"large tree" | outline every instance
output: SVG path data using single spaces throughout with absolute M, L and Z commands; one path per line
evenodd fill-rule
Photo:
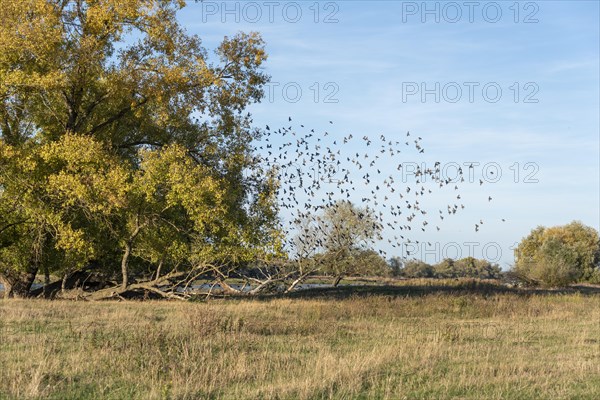
M 515 266 L 515 272 L 521 277 L 531 282 L 548 286 L 560 286 L 575 282 L 597 279 L 600 274 L 600 243 L 598 232 L 593 228 L 575 221 L 566 225 L 547 228 L 542 226 L 533 229 L 529 235 L 522 240 L 518 247 L 517 252 L 518 257 Z
M 268 78 L 260 69 L 267 56 L 260 35 L 253 33 L 226 37 L 212 55 L 203 47 L 200 38 L 187 34 L 177 21 L 176 14 L 186 3 L 180 0 L 3 0 L 0 9 L 0 250 L 0 280 L 6 286 L 5 295 L 26 296 L 37 273 L 66 275 L 93 264 L 108 277 L 117 272 L 123 291 L 130 287 L 132 274 L 160 279 L 162 273 L 186 273 L 202 264 L 227 264 L 278 252 L 279 244 L 274 197 L 276 180 L 257 170 L 250 144 L 261 133 L 252 127 L 251 116 L 244 111 L 249 104 L 260 100 Z

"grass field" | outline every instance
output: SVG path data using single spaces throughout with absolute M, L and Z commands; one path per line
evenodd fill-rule
M 335 296 L 322 292 L 303 297 L 250 300 L 214 300 L 206 302 L 81 302 L 26 300 L 0 300 L 0 399 L 109 399 L 483 399 L 600 399 L 600 295 L 591 293 L 513 292 L 465 290 L 411 289 L 406 286 L 373 291 L 340 288 Z

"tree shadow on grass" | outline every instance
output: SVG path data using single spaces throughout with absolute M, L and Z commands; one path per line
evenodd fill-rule
M 564 288 L 551 289 L 510 287 L 501 283 L 496 283 L 472 281 L 461 283 L 455 285 L 430 283 L 432 284 L 382 285 L 367 284 L 363 285 L 347 285 L 335 287 L 322 287 L 302 289 L 295 292 L 264 295 L 257 297 L 265 300 L 277 298 L 300 299 L 343 299 L 375 296 L 396 297 L 416 297 L 432 295 L 439 295 L 458 296 L 472 294 L 487 296 L 491 296 L 499 294 L 512 294 L 525 297 L 536 295 L 557 295 L 578 293 L 585 296 L 600 296 L 600 285 L 574 285 Z

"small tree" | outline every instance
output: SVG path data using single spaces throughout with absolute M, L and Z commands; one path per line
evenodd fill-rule
M 368 208 L 357 207 L 348 201 L 338 201 L 325 208 L 322 215 L 310 216 L 299 226 L 299 235 L 296 240 L 300 258 L 309 255 L 302 249 L 320 249 L 322 253 L 310 255 L 314 261 L 313 269 L 317 269 L 334 276 L 334 286 L 338 285 L 344 275 L 354 275 L 380 273 L 385 273 L 385 261 L 376 253 L 369 249 L 370 245 L 379 235 L 382 228 L 376 218 Z
M 524 279 L 547 286 L 562 286 L 574 282 L 591 280 L 598 272 L 598 262 L 600 258 L 600 243 L 598 233 L 595 229 L 584 225 L 579 222 L 575 221 L 567 225 L 548 228 L 538 227 L 522 240 L 517 249 L 518 258 L 515 265 L 515 272 Z
M 369 249 L 369 245 L 379 235 L 382 228 L 375 217 L 369 209 L 357 207 L 349 201 L 338 201 L 325 209 L 323 217 L 320 221 L 320 231 L 323 235 L 323 241 L 325 249 L 326 269 L 335 276 L 334 281 L 336 287 L 345 275 L 361 273 L 367 267 L 359 260 L 364 257 L 364 252 Z

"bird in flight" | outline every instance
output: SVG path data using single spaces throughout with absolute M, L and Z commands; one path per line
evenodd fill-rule
M 298 130 L 291 126 L 274 129 L 267 125 L 263 136 L 257 139 L 255 146 L 258 152 L 256 163 L 264 170 L 273 170 L 280 185 L 277 194 L 285 223 L 286 246 L 294 248 L 293 234 L 298 232 L 297 221 L 301 220 L 317 226 L 322 212 L 333 207 L 341 201 L 350 201 L 373 216 L 376 227 L 391 231 L 389 237 L 396 237 L 390 243 L 395 246 L 401 245 L 400 240 L 407 240 L 401 235 L 392 235 L 398 231 L 412 231 L 416 223 L 422 233 L 435 226 L 434 233 L 442 230 L 441 226 L 430 223 L 428 211 L 420 200 L 426 196 L 443 196 L 444 192 L 435 190 L 450 186 L 454 195 L 447 199 L 447 216 L 453 216 L 465 208 L 464 204 L 454 204 L 453 199 L 461 199 L 461 183 L 465 182 L 461 168 L 457 180 L 442 177 L 440 161 L 436 162 L 432 168 L 418 166 L 411 176 L 403 166 L 402 157 L 417 157 L 425 152 L 421 137 L 412 141 L 390 140 L 389 134 L 375 136 L 361 134 L 363 141 L 350 142 L 357 132 L 340 134 L 322 131 L 300 124 Z M 302 240 L 316 243 L 321 233 L 317 230 L 312 230 L 310 235 Z M 408 147 L 402 155 L 399 147 L 403 142 Z M 475 227 L 475 232 L 480 231 L 482 220 Z M 440 211 L 440 219 L 444 220 L 444 214 Z M 412 136 L 408 130 L 406 137 Z M 334 121 L 330 119 L 329 124 L 333 125 Z M 481 186 L 484 180 L 478 180 Z M 290 115 L 288 122 L 293 122 Z

